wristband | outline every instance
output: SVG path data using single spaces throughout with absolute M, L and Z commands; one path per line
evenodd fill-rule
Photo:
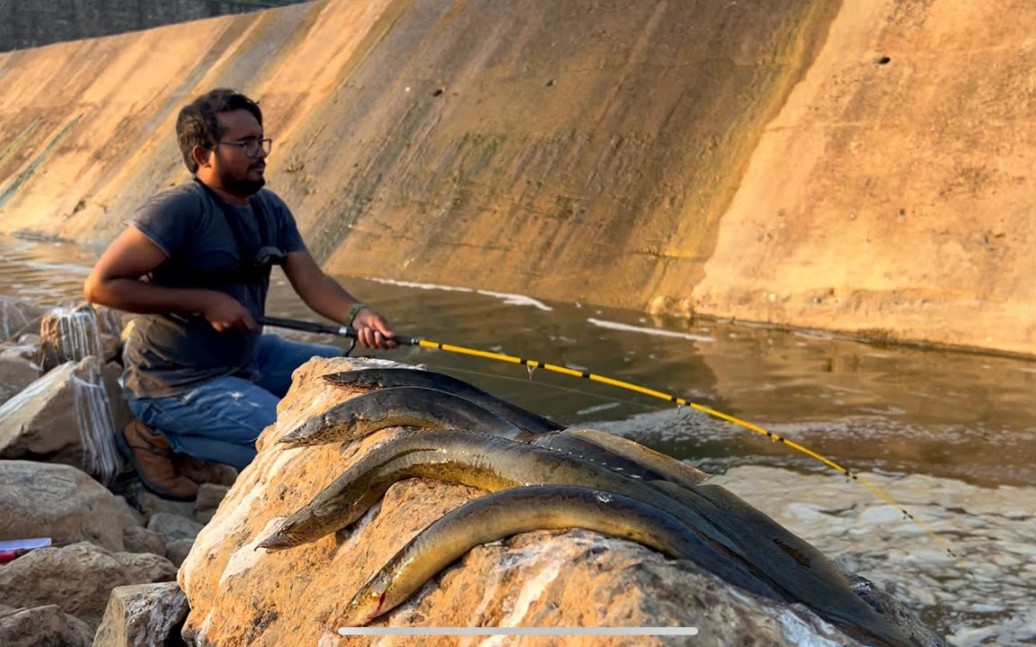
M 368 307 L 362 303 L 358 302 L 353 305 L 349 312 L 348 316 L 344 324 L 347 327 L 351 327 L 356 317 L 362 309 Z

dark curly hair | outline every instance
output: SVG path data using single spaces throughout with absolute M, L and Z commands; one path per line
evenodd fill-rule
M 217 114 L 243 109 L 249 111 L 257 120 L 261 127 L 263 122 L 261 111 L 257 103 L 248 97 L 234 90 L 223 88 L 218 88 L 207 92 L 182 108 L 178 115 L 176 126 L 177 137 L 184 163 L 193 175 L 199 167 L 192 157 L 193 148 L 197 145 L 212 151 L 223 134 L 217 119 Z

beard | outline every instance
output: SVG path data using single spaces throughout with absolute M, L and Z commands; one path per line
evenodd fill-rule
M 227 192 L 231 194 L 242 198 L 246 198 L 251 196 L 258 192 L 265 184 L 265 178 L 261 175 L 256 179 L 252 179 L 247 176 L 243 177 L 237 177 L 227 173 L 221 173 L 220 179 L 221 187 Z

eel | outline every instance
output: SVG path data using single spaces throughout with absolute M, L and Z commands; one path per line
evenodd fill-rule
M 706 480 L 709 475 L 668 456 L 661 454 L 630 440 L 597 430 L 570 428 L 560 432 L 547 433 L 531 436 L 525 441 L 537 446 L 545 447 L 570 455 L 581 460 L 605 467 L 629 478 L 646 481 L 665 480 L 686 488 L 692 488 Z
M 692 508 L 647 485 L 566 453 L 486 434 L 448 429 L 429 429 L 402 434 L 376 447 L 359 459 L 340 476 L 284 522 L 278 531 L 263 540 L 259 546 L 270 549 L 291 548 L 320 538 L 352 524 L 380 499 L 390 485 L 405 478 L 422 477 L 459 483 L 491 491 L 522 485 L 553 484 L 583 485 L 639 498 L 679 517 L 714 542 L 732 550 L 734 544 L 724 537 L 709 519 L 713 507 L 702 500 L 698 508 Z
M 675 559 L 702 559 L 714 549 L 673 515 L 633 498 L 576 485 L 544 485 L 508 488 L 467 502 L 429 525 L 413 538 L 358 590 L 345 609 L 343 621 L 348 626 L 361 626 L 401 604 L 430 579 L 474 547 L 524 532 L 540 530 L 581 528 L 637 542 Z M 742 581 L 758 583 L 754 592 L 775 599 L 782 598 L 751 575 L 742 563 L 731 560 L 725 563 Z
M 563 453 L 500 437 L 462 431 L 433 429 L 399 436 L 370 451 L 257 546 L 273 550 L 288 548 L 317 539 L 354 523 L 397 481 L 414 476 L 459 483 L 492 491 L 523 485 L 582 485 L 632 497 L 672 514 L 714 548 L 714 558 L 698 562 L 706 571 L 715 572 L 716 559 L 738 559 L 769 586 L 786 594 L 789 600 L 802 602 L 839 626 L 866 627 L 872 637 L 890 646 L 911 644 L 899 629 L 884 619 L 854 593 L 841 571 L 820 554 L 806 554 L 782 544 L 783 536 L 756 535 L 755 528 L 765 528 L 744 523 L 754 515 L 769 519 L 736 497 L 722 500 L 720 506 L 696 492 L 665 481 L 643 483 Z
M 326 382 L 339 387 L 365 391 L 403 386 L 416 386 L 430 388 L 448 392 L 467 399 L 484 408 L 511 421 L 529 433 L 537 433 L 560 430 L 563 426 L 491 394 L 469 383 L 451 376 L 433 371 L 411 368 L 391 367 L 393 368 L 370 368 L 345 371 L 321 376 Z
M 739 553 L 754 556 L 753 563 L 765 565 L 760 569 L 769 576 L 770 581 L 791 599 L 803 602 L 823 617 L 862 642 L 876 641 L 888 645 L 914 645 L 899 627 L 893 624 L 856 592 L 846 572 L 813 546 L 731 492 L 717 484 L 702 484 L 688 490 L 668 481 L 653 481 L 649 485 L 689 505 L 696 505 L 702 498 L 715 506 L 717 523 L 737 545 Z
M 686 488 L 693 488 L 705 482 L 711 475 L 701 471 L 679 460 L 616 434 L 588 428 L 567 428 L 563 434 L 574 436 L 593 444 L 660 474 L 664 479 Z
M 350 442 L 382 429 L 400 426 L 415 426 L 427 429 L 444 428 L 477 431 L 517 437 L 527 433 L 508 420 L 460 396 L 434 389 L 412 386 L 403 386 L 376 390 L 358 395 L 308 420 L 279 439 L 278 442 L 294 446 L 305 446 L 337 442 Z

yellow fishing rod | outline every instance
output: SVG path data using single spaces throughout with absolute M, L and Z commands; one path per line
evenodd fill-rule
M 679 406 L 686 406 L 708 415 L 731 423 L 780 443 L 807 455 L 863 485 L 879 498 L 898 510 L 944 548 L 948 555 L 960 561 L 948 542 L 926 526 L 903 506 L 873 483 L 830 459 L 796 442 L 751 423 L 709 407 L 667 393 L 628 382 L 589 372 L 505 354 L 464 347 L 420 338 L 397 335 L 394 339 L 400 345 L 414 346 L 521 365 L 533 369 L 541 368 L 548 371 L 588 380 L 624 389 L 671 402 Z M 258 323 L 302 331 L 343 336 L 356 340 L 356 330 L 348 326 L 334 326 L 317 323 L 271 317 L 261 317 Z

